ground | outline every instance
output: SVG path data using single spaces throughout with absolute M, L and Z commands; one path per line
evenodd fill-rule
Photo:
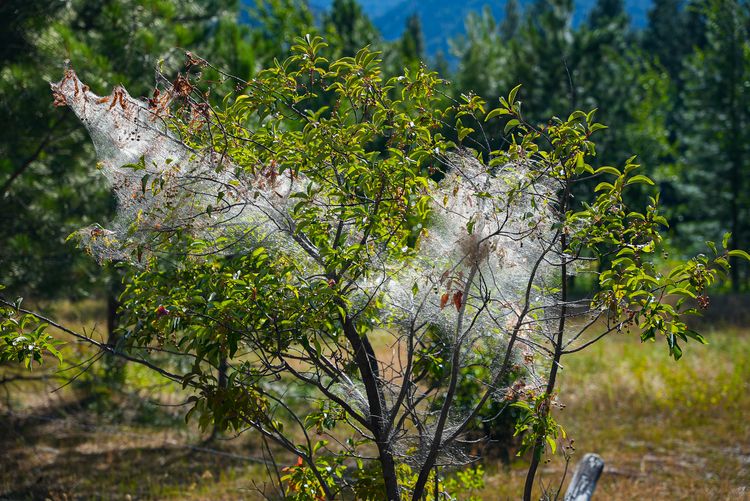
M 708 346 L 690 345 L 679 363 L 668 358 L 666 346 L 653 343 L 641 344 L 635 334 L 614 336 L 564 361 L 559 399 L 565 406 L 556 413 L 577 449 L 570 466 L 587 452 L 597 452 L 607 463 L 594 499 L 619 500 L 643 499 L 664 500 L 750 499 L 750 430 L 746 416 L 750 415 L 750 331 L 727 328 L 707 331 Z M 266 475 L 263 450 L 257 436 L 251 432 L 205 442 L 206 434 L 183 422 L 183 394 L 138 370 L 128 367 L 129 392 L 110 396 L 118 405 L 108 407 L 89 395 L 106 394 L 107 388 L 84 377 L 54 393 L 61 383 L 54 379 L 0 384 L 0 499 L 22 500 L 123 499 L 182 499 L 186 500 L 261 499 Z M 494 460 L 485 462 L 486 484 L 481 499 L 519 499 L 526 467 L 521 457 L 508 467 Z M 565 463 L 558 457 L 543 467 L 540 479 L 544 485 L 557 486 Z M 280 457 L 292 464 L 295 458 Z

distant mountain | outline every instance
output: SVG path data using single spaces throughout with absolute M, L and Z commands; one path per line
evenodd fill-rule
M 359 2 L 363 9 L 372 20 L 380 17 L 403 1 L 401 0 L 360 0 Z M 309 4 L 314 10 L 321 11 L 327 10 L 332 3 L 332 0 L 309 0 Z
M 374 18 L 374 23 L 381 32 L 386 40 L 392 40 L 400 37 L 403 32 L 406 21 L 414 12 L 420 16 L 425 43 L 425 49 L 428 55 L 435 55 L 439 50 L 448 55 L 448 40 L 464 34 L 465 30 L 464 22 L 467 16 L 472 11 L 481 12 L 485 6 L 489 6 L 495 18 L 499 20 L 503 18 L 504 7 L 505 1 L 467 0 L 460 1 L 446 0 L 421 1 L 416 0 L 401 0 L 398 4 L 382 16 Z M 524 0 L 519 3 L 524 4 Z
M 448 40 L 464 33 L 465 29 L 464 23 L 467 15 L 472 11 L 481 12 L 485 6 L 489 6 L 495 18 L 499 21 L 504 17 L 505 0 L 491 2 L 486 0 L 422 0 L 400 0 L 396 5 L 380 16 L 373 16 L 374 23 L 381 32 L 386 40 L 392 40 L 400 37 L 403 32 L 406 21 L 410 15 L 417 12 L 422 23 L 427 54 L 432 56 L 441 50 L 447 54 L 448 48 Z M 638 29 L 646 25 L 648 11 L 652 0 L 625 0 L 625 7 L 633 25 Z M 585 20 L 588 13 L 595 4 L 597 0 L 574 0 L 575 9 L 572 24 L 577 25 Z M 364 10 L 369 13 L 368 4 L 376 4 L 393 3 L 393 1 L 361 0 Z M 519 0 L 522 9 L 534 0 Z
M 481 12 L 485 5 L 489 6 L 495 18 L 499 21 L 503 18 L 505 0 L 490 1 L 486 0 L 358 0 L 364 10 L 387 40 L 394 40 L 400 37 L 403 32 L 407 18 L 414 13 L 419 14 L 422 24 L 427 54 L 433 56 L 439 51 L 448 52 L 448 40 L 464 34 L 465 28 L 464 24 L 466 16 L 472 11 Z M 647 21 L 647 13 L 653 0 L 625 0 L 625 7 L 633 25 L 637 28 L 643 28 Z M 574 0 L 575 10 L 573 20 L 574 25 L 582 23 L 597 0 Z M 330 9 L 332 0 L 308 0 L 313 11 L 320 13 Z M 531 4 L 535 0 L 519 0 L 521 7 Z

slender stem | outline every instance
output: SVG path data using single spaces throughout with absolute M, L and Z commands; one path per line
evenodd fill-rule
M 463 295 L 464 301 L 461 306 L 458 318 L 451 362 L 451 378 L 436 426 L 432 443 L 415 485 L 412 497 L 413 501 L 417 501 L 422 498 L 430 470 L 434 464 L 443 441 L 443 433 L 457 388 L 460 374 L 460 366 L 461 346 L 463 338 L 463 323 L 472 283 L 478 270 L 478 264 L 474 263 L 468 277 Z
M 564 226 L 567 208 L 567 201 L 569 194 L 569 184 L 567 184 L 563 195 L 561 211 L 563 228 L 560 233 L 561 277 L 561 308 L 554 348 L 554 353 L 548 381 L 545 393 L 545 403 L 540 410 L 541 414 L 540 419 L 546 420 L 551 410 L 551 400 L 555 385 L 560 360 L 564 350 L 563 344 L 568 305 L 567 274 L 567 257 L 565 253 L 567 245 L 566 230 Z M 537 437 L 532 453 L 532 457 L 525 481 L 523 501 L 531 501 L 534 480 L 544 449 L 546 435 L 542 434 Z
M 501 367 L 484 393 L 472 410 L 463 420 L 461 424 L 452 431 L 451 435 L 443 441 L 443 447 L 456 440 L 459 436 L 479 413 L 491 396 L 493 392 L 493 388 L 497 387 L 507 374 L 511 366 L 512 354 L 521 331 L 520 330 L 526 317 L 531 309 L 531 292 L 539 269 L 546 256 L 552 249 L 560 233 L 558 230 L 548 245 L 535 262 L 527 284 L 525 295 L 523 310 L 519 313 L 517 321 L 511 332 L 511 333 Z
M 183 376 L 171 373 L 143 359 L 132 356 L 116 350 L 115 348 L 104 343 L 99 342 L 89 337 L 72 330 L 44 316 L 32 311 L 17 307 L 12 303 L 0 298 L 0 305 L 12 307 L 22 313 L 30 315 L 80 340 L 95 346 L 104 352 L 144 366 L 175 382 L 184 383 Z

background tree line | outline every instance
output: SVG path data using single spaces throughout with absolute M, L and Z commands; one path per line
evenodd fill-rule
M 85 296 L 92 290 L 105 291 L 112 272 L 103 271 L 64 240 L 74 229 L 107 219 L 114 206 L 108 187 L 88 168 L 95 160 L 93 149 L 70 111 L 52 109 L 48 81 L 57 80 L 67 59 L 97 92 L 106 93 L 114 84 L 123 84 L 135 95 L 148 95 L 156 65 L 169 75 L 182 65 L 183 49 L 189 50 L 244 79 L 286 54 L 294 35 L 317 32 L 328 40 L 332 57 L 350 55 L 365 44 L 383 52 L 385 71 L 395 75 L 404 68 L 416 68 L 423 62 L 454 83 L 451 100 L 474 93 L 492 103 L 520 82 L 525 118 L 533 123 L 581 109 L 599 108 L 599 120 L 614 127 L 599 139 L 599 158 L 620 164 L 635 150 L 647 173 L 659 182 L 664 204 L 674 224 L 670 231 L 675 254 L 686 254 L 731 230 L 734 248 L 749 247 L 747 180 L 750 168 L 748 145 L 750 110 L 750 5 L 742 0 L 654 0 L 644 30 L 632 28 L 622 0 L 598 0 L 584 22 L 573 26 L 573 0 L 537 1 L 523 6 L 516 0 L 506 1 L 504 19 L 495 19 L 490 8 L 468 15 L 465 35 L 451 41 L 452 54 L 426 55 L 419 16 L 410 16 L 400 39 L 386 42 L 355 0 L 334 0 L 328 12 L 312 11 L 303 0 L 259 0 L 249 7 L 232 0 L 111 0 L 56 2 L 10 0 L 0 7 L 0 113 L 8 129 L 0 136 L 0 277 L 11 293 L 42 299 Z M 741 263 L 733 263 L 731 287 L 736 292 L 747 289 L 749 269 Z M 224 92 L 218 76 L 209 98 L 219 100 Z M 493 139 L 502 138 L 504 131 L 498 127 L 483 132 Z

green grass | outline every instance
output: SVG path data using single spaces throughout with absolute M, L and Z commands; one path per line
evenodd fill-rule
M 607 339 L 564 361 L 559 399 L 567 407 L 557 413 L 558 420 L 574 440 L 578 457 L 587 452 L 596 452 L 604 458 L 606 466 L 595 498 L 611 500 L 652 499 L 687 500 L 750 499 L 750 391 L 750 333 L 738 329 L 708 333 L 709 346 L 689 345 L 682 360 L 676 362 L 668 358 L 666 347 L 658 343 L 640 343 L 635 335 L 621 335 Z M 500 495 L 492 499 L 516 499 L 523 480 L 522 464 L 508 472 L 498 471 L 488 479 L 487 500 L 491 492 Z M 549 463 L 543 471 L 544 482 L 559 479 L 564 465 L 559 458 Z

